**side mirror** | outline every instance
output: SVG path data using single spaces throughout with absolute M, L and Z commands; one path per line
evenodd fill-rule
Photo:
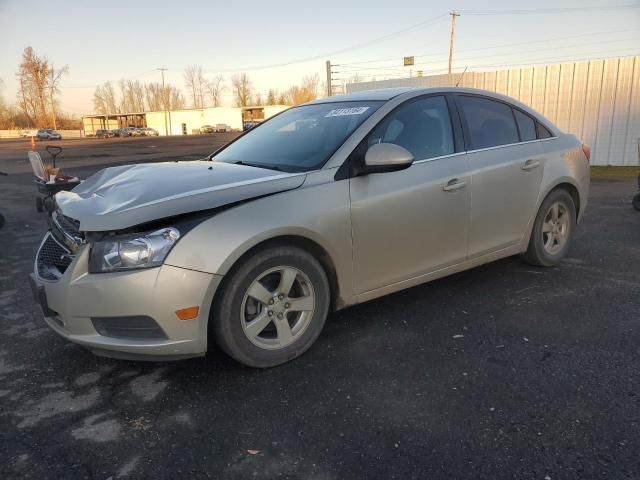
M 408 168 L 414 161 L 413 155 L 407 150 L 401 146 L 390 143 L 381 143 L 370 146 L 365 155 L 365 171 L 362 173 L 378 173 L 398 171 Z

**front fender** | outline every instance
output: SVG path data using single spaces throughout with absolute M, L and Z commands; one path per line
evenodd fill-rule
M 297 189 L 257 199 L 222 212 L 205 221 L 186 234 L 178 243 L 166 259 L 166 264 L 224 276 L 246 252 L 265 241 L 284 236 L 296 236 L 314 242 L 327 252 L 335 268 L 340 291 L 336 293 L 345 303 L 349 303 L 352 293 L 351 231 L 349 208 L 349 181 L 333 181 L 333 172 L 320 171 L 310 176 L 303 186 Z

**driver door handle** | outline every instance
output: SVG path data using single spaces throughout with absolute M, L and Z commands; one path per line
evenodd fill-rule
M 522 170 L 528 171 L 537 168 L 540 164 L 539 160 L 529 159 L 527 160 L 526 160 L 522 167 Z
M 445 186 L 443 187 L 443 191 L 449 192 L 456 191 L 465 187 L 466 185 L 466 181 L 462 181 L 457 178 L 452 178 L 454 179 L 449 180 Z

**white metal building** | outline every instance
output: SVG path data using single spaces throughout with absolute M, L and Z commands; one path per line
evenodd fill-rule
M 592 148 L 591 160 L 593 165 L 640 165 L 640 56 L 618 58 L 561 64 L 535 65 L 521 68 L 447 75 L 440 75 L 347 84 L 347 92 L 394 87 L 424 87 L 457 85 L 494 91 L 513 97 L 537 110 L 566 132 L 574 133 Z
M 98 129 L 114 129 L 128 127 L 148 127 L 156 129 L 160 135 L 182 135 L 199 134 L 201 126 L 208 125 L 215 126 L 223 123 L 235 131 L 242 131 L 244 121 L 262 121 L 288 108 L 286 105 L 271 105 L 267 106 L 231 107 L 209 107 L 202 109 L 187 109 L 177 110 L 128 113 L 100 114 L 82 116 L 84 136 L 93 136 Z

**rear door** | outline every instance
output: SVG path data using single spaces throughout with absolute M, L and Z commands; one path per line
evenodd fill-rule
M 539 144 L 536 139 L 535 121 L 526 114 L 506 103 L 492 98 L 473 95 L 461 94 L 455 97 L 462 119 L 472 178 L 472 195 L 469 234 L 469 258 L 475 257 L 513 245 L 521 241 L 534 214 L 543 172 L 544 164 Z

